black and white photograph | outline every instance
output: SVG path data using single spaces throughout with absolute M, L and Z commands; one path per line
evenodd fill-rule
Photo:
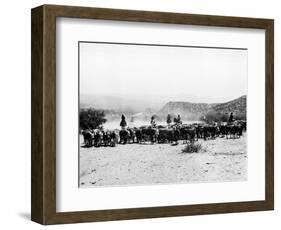
M 149 185 L 224 182 L 247 181 L 247 64 L 248 52 L 247 48 L 189 46 L 185 45 L 159 44 L 117 43 L 88 41 L 80 41 L 78 45 L 79 105 L 79 131 L 78 135 L 79 151 L 79 188 Z

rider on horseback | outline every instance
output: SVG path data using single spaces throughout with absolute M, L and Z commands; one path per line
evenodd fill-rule
M 234 122 L 234 120 L 233 113 L 231 111 L 228 121 L 229 125 L 230 124 Z
M 126 119 L 123 113 L 121 117 L 121 122 L 120 123 L 121 129 L 125 129 L 127 125 L 127 123 L 125 119 Z
M 175 125 L 177 127 L 181 126 L 182 125 L 182 121 L 180 115 L 178 115 L 177 118 L 174 119 Z
M 150 121 L 152 128 L 156 128 L 156 124 L 155 117 L 153 115 L 151 118 L 151 123 Z

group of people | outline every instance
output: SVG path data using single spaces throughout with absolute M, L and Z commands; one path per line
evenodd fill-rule
M 122 114 L 121 119 L 120 125 L 121 129 L 125 129 L 127 126 L 127 124 L 126 119 L 124 114 Z M 179 115 L 175 118 L 174 119 L 174 124 L 177 126 L 182 125 L 182 123 L 181 116 Z M 155 116 L 152 116 L 150 122 L 152 128 L 156 128 L 157 126 L 156 120 Z M 234 122 L 233 112 L 231 112 L 229 116 L 228 123 L 230 123 Z
M 127 124 L 126 119 L 124 114 L 122 114 L 121 119 L 120 125 L 121 129 L 125 129 L 127 126 Z M 152 128 L 156 128 L 157 126 L 156 120 L 155 116 L 152 116 L 150 122 Z M 174 120 L 175 125 L 181 125 L 182 123 L 181 117 L 179 114 Z

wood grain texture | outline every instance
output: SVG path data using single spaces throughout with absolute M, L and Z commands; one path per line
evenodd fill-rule
M 266 196 L 266 200 L 273 210 L 274 208 L 274 20 L 266 26 L 266 37 L 265 68 L 266 66 L 265 73 L 265 83 L 266 81 L 265 87 L 266 95 L 265 104 L 266 102 L 265 109 L 266 107 L 265 126 L 266 133 L 265 136 L 265 166 L 266 190 L 265 192 Z
M 32 195 L 31 216 L 32 220 L 42 224 L 54 224 L 99 221 L 134 219 L 206 214 L 241 212 L 247 211 L 270 210 L 274 209 L 274 91 L 274 79 L 273 75 L 274 59 L 274 30 L 273 20 L 267 19 L 246 18 L 188 14 L 154 12 L 121 10 L 83 7 L 45 5 L 32 9 L 32 123 Z M 231 27 L 264 29 L 266 33 L 266 70 L 265 74 L 266 82 L 266 145 L 265 153 L 266 157 L 266 189 L 266 199 L 262 201 L 256 201 L 212 204 L 189 205 L 160 207 L 138 208 L 111 210 L 56 213 L 56 206 L 56 21 L 56 17 L 66 17 L 92 19 L 116 20 L 136 22 L 159 23 Z
M 31 60 L 32 66 L 31 71 L 31 85 L 32 83 L 31 91 L 32 89 L 31 96 L 32 103 L 31 110 L 31 125 L 32 135 L 31 142 L 32 140 L 31 149 L 32 153 L 31 158 L 31 219 L 37 222 L 43 223 L 43 216 L 44 218 L 43 209 L 44 205 L 43 200 L 43 143 L 43 6 L 32 11 L 32 20 L 31 31 L 32 35 L 31 48 L 32 55 Z

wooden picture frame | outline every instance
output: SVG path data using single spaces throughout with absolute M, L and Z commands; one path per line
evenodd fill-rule
M 32 179 L 31 195 L 32 199 L 31 210 L 31 220 L 43 224 L 58 224 L 82 222 L 102 221 L 151 218 L 194 215 L 270 210 L 274 210 L 274 73 L 274 20 L 266 19 L 231 17 L 187 14 L 137 11 L 97 8 L 49 5 L 44 5 L 32 9 L 32 121 Z M 238 202 L 207 204 L 137 208 L 71 212 L 56 212 L 56 205 L 56 21 L 56 17 L 65 17 L 91 19 L 116 20 L 136 22 L 181 24 L 226 27 L 249 28 L 264 29 L 266 38 L 265 65 L 266 108 L 265 163 L 265 200 L 261 201 Z

